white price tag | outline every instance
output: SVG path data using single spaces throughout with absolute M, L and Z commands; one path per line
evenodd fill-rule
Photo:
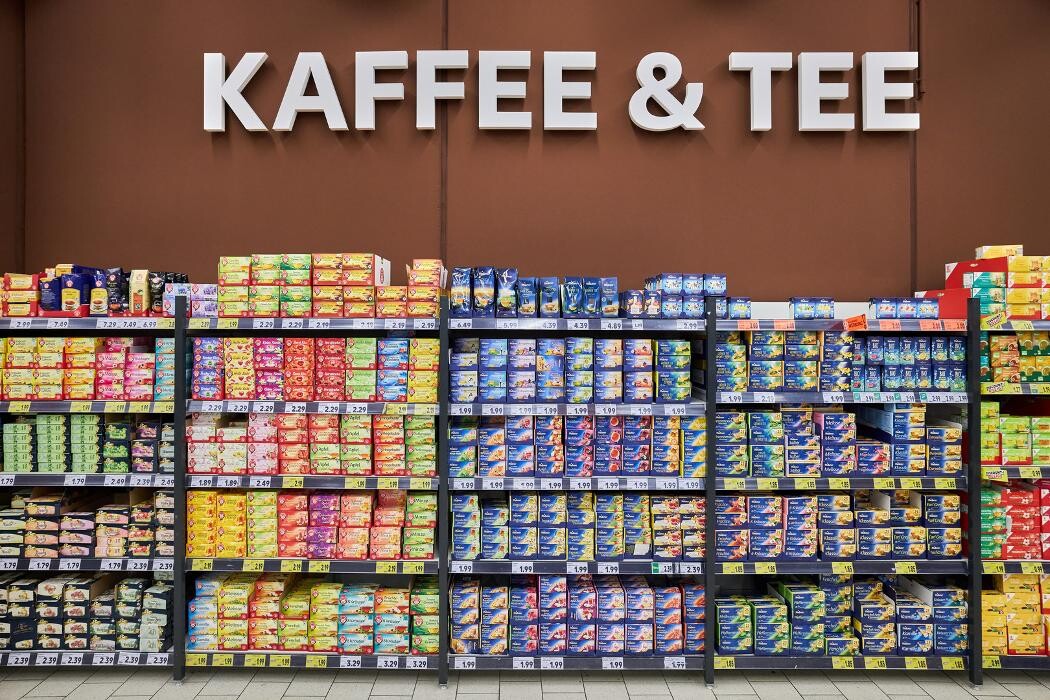
M 232 413 L 248 413 L 250 410 L 250 403 L 247 401 L 228 401 L 227 404 L 228 411 Z
M 686 413 L 686 407 L 682 404 L 666 404 L 662 408 L 664 415 L 673 416 L 684 416 Z
M 454 403 L 449 405 L 449 415 L 471 415 L 472 411 L 472 404 L 456 404 Z
M 551 416 L 558 415 L 558 405 L 542 404 L 536 404 L 533 409 L 535 414 L 539 416 Z
M 566 415 L 573 416 L 584 416 L 589 414 L 589 408 L 587 405 L 577 404 L 566 404 L 565 411 Z
M 240 484 L 240 477 L 236 476 L 221 476 L 216 478 L 215 482 L 217 488 L 237 488 Z
M 407 656 L 405 660 L 406 662 L 406 668 L 412 670 L 427 670 L 429 667 L 429 661 L 426 657 L 412 656 Z
M 15 476 L 12 474 L 7 474 L 3 475 L 0 475 L 0 487 L 9 487 L 14 485 L 15 481 Z
M 46 326 L 49 329 L 58 329 L 63 330 L 69 328 L 69 319 L 48 319 Z
M 476 670 L 476 658 L 472 656 L 455 656 L 453 659 L 455 668 L 459 670 Z
M 510 404 L 506 406 L 506 414 L 512 416 L 524 416 L 531 415 L 534 407 L 530 404 Z
M 385 324 L 386 329 L 391 330 L 401 330 L 406 329 L 407 325 L 406 319 L 393 318 L 385 320 Z
M 189 486 L 192 488 L 207 488 L 213 486 L 215 477 L 211 476 L 189 476 Z
M 59 570 L 64 571 L 76 571 L 81 569 L 81 559 L 76 559 L 61 558 L 58 560 L 59 564 Z
M 776 399 L 774 392 L 754 392 L 754 403 L 774 403 Z
M 203 401 L 201 405 L 201 412 L 208 413 L 221 413 L 223 410 L 223 401 Z
M 83 664 L 84 653 L 61 653 L 61 665 L 78 666 Z
M 539 490 L 562 490 L 562 479 L 557 479 L 546 478 L 539 480 Z
M 518 320 L 511 318 L 500 318 L 496 319 L 495 326 L 498 329 L 508 330 L 511 329 L 517 329 L 519 326 Z
M 538 326 L 542 330 L 556 330 L 558 327 L 558 320 L 556 319 L 546 318 L 548 319 L 541 319 Z
M 437 327 L 437 323 L 436 319 L 414 319 L 414 327 L 418 330 L 435 330 Z
M 511 562 L 511 572 L 515 574 L 530 574 L 534 573 L 534 564 L 531 562 Z
M 100 562 L 100 570 L 105 571 L 120 571 L 122 568 L 122 559 L 102 559 Z
M 482 490 L 504 490 L 504 480 L 500 478 L 486 478 L 482 478 Z
M 146 655 L 146 665 L 151 666 L 161 666 L 169 664 L 169 655 L 165 653 L 150 653 Z
M 35 663 L 38 666 L 45 667 L 58 666 L 59 655 L 56 653 L 46 653 L 42 652 L 36 654 Z
M 568 319 L 566 325 L 569 330 L 589 330 L 589 321 L 585 319 Z
M 155 485 L 159 488 L 174 488 L 174 475 L 159 475 L 155 477 Z
M 339 656 L 339 664 L 340 668 L 347 668 L 360 669 L 362 666 L 362 658 L 359 656 Z
M 306 414 L 307 410 L 307 404 L 304 402 L 285 402 L 284 407 L 285 412 L 292 414 Z
M 617 478 L 598 478 L 593 480 L 595 490 L 619 490 L 619 482 Z
M 9 320 L 9 327 L 12 329 L 28 329 L 32 328 L 32 319 L 27 319 L 17 318 Z
M 261 414 L 266 413 L 271 414 L 275 412 L 275 407 L 274 402 L 263 402 L 257 401 L 253 403 L 252 412 Z
M 620 568 L 618 562 L 598 562 L 596 566 L 597 572 L 599 574 L 619 574 Z
M 153 477 L 149 475 L 134 474 L 129 477 L 129 485 L 132 487 L 148 487 L 153 485 Z
M 286 318 L 281 320 L 281 328 L 288 330 L 299 330 L 303 329 L 305 324 L 303 319 L 294 319 Z
M 603 670 L 623 670 L 624 666 L 624 661 L 622 657 L 602 657 L 601 661 Z
M 574 490 L 587 491 L 592 490 L 592 479 L 588 478 L 571 478 L 569 481 L 569 486 L 570 490 Z
M 680 320 L 676 320 L 675 325 L 676 330 L 696 332 L 702 330 L 702 323 L 700 320 L 692 319 L 682 319 Z
M 252 320 L 252 328 L 256 330 L 271 330 L 275 328 L 275 319 L 271 318 L 256 318 Z
M 588 564 L 585 562 L 567 562 L 566 569 L 566 573 L 578 575 L 588 573 Z
M 670 562 L 654 562 L 651 566 L 651 571 L 655 574 L 670 574 L 674 573 L 674 564 Z
M 595 404 L 594 409 L 595 415 L 604 416 L 616 415 L 616 405 L 606 403 L 604 404 Z
M 345 413 L 351 415 L 366 415 L 368 412 L 368 403 L 348 403 L 343 406 L 345 406 Z
M 378 656 L 376 662 L 377 669 L 399 669 L 399 657 L 393 656 Z
M 173 560 L 169 558 L 167 559 L 156 559 L 152 560 L 152 571 L 173 571 Z
M 535 490 L 536 486 L 534 478 L 517 478 L 513 480 L 514 488 L 517 490 Z
M 51 559 L 30 559 L 28 563 L 28 570 L 32 571 L 51 570 Z
M 18 566 L 18 559 L 0 559 L 0 571 L 6 571 L 17 570 Z
M 473 572 L 473 562 L 469 561 L 452 561 L 450 564 L 450 573 L 462 573 L 469 574 Z
M 541 670 L 564 670 L 564 657 L 556 657 L 544 656 L 540 658 L 540 666 Z
M 619 319 L 602 319 L 600 322 L 600 329 L 606 331 L 623 331 L 623 321 Z
M 148 571 L 150 567 L 150 561 L 147 559 L 132 559 L 128 561 L 127 571 Z
M 668 656 L 663 659 L 664 670 L 685 670 L 687 667 L 685 657 L 678 657 Z
M 655 478 L 655 489 L 672 490 L 678 490 L 678 478 Z
M 833 404 L 843 403 L 845 400 L 845 396 L 844 392 L 822 392 L 822 399 L 824 403 Z
M 472 319 L 466 318 L 453 318 L 448 320 L 449 328 L 453 330 L 468 329 L 472 328 Z
M 139 654 L 130 652 L 120 652 L 117 657 L 116 665 L 139 665 Z
M 357 319 L 354 325 L 355 328 L 363 330 L 374 330 L 377 326 L 377 320 L 370 318 L 363 318 L 361 319 Z
M 630 415 L 641 416 L 649 416 L 653 415 L 653 406 L 649 404 L 641 404 L 639 405 L 629 405 L 629 411 Z
M 106 475 L 104 478 L 104 485 L 108 487 L 121 487 L 126 486 L 128 477 L 125 475 Z
M 861 392 L 854 394 L 854 401 L 861 403 L 874 403 L 880 398 L 879 395 L 874 392 Z
M 327 330 L 331 328 L 331 319 L 312 318 L 308 320 L 308 328 L 315 330 Z
M 272 481 L 271 477 L 267 476 L 254 476 L 249 478 L 249 486 L 252 488 L 270 488 Z
M 14 667 L 25 667 L 30 665 L 30 653 L 12 653 L 8 655 L 7 665 Z
M 678 478 L 678 489 L 684 491 L 692 491 L 701 490 L 703 487 L 701 478 Z
M 535 670 L 535 659 L 530 657 L 514 657 L 512 660 L 512 668 L 516 670 Z
M 720 392 L 718 397 L 720 402 L 730 404 L 741 404 L 743 401 L 743 395 L 739 392 Z
M 97 652 L 93 654 L 91 665 L 96 666 L 113 665 L 116 657 L 114 653 L 103 653 Z
M 648 478 L 628 478 L 624 480 L 624 488 L 632 490 L 648 490 Z
M 504 405 L 500 404 L 483 404 L 481 414 L 484 416 L 499 416 L 504 415 Z
M 699 575 L 703 573 L 703 567 L 702 563 L 696 562 L 682 562 L 678 564 L 678 573 L 682 575 Z
M 452 490 L 460 491 L 467 490 L 472 490 L 474 487 L 474 479 L 470 478 L 453 478 L 451 481 L 451 486 Z
M 85 475 L 81 474 L 69 474 L 64 477 L 64 486 L 70 487 L 85 486 L 87 480 Z

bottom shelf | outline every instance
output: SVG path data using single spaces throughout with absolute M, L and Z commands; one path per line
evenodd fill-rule
M 101 652 L 43 651 L 0 652 L 0 667 L 47 667 L 70 666 L 89 666 L 96 667 L 119 666 L 171 667 L 172 661 L 169 653 L 151 653 L 127 651 L 113 652 Z
M 478 670 L 608 670 L 612 671 L 627 670 L 703 670 L 704 655 L 652 656 L 608 656 L 604 657 L 562 656 L 450 655 L 449 662 L 450 669 L 467 671 Z
M 844 656 L 840 657 L 820 656 L 760 656 L 748 655 L 730 656 L 716 655 L 714 662 L 715 669 L 747 669 L 780 670 L 802 669 L 879 670 L 905 669 L 910 670 L 964 670 L 968 664 L 965 656 Z
M 186 651 L 186 667 L 241 668 L 287 668 L 332 669 L 430 670 L 438 668 L 438 657 L 434 655 L 348 655 L 331 653 L 263 651 L 244 651 L 232 652 L 212 651 L 204 652 Z

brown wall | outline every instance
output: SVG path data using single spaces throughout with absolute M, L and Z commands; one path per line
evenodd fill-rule
M 657 4 L 622 0 L 422 0 L 178 1 L 36 0 L 26 8 L 26 266 L 32 270 L 57 261 L 186 269 L 198 280 L 211 280 L 220 253 L 372 249 L 396 261 L 445 254 L 450 264 L 517 264 L 527 273 L 619 274 L 625 287 L 661 270 L 725 271 L 733 293 L 767 300 L 808 293 L 851 299 L 910 292 L 915 270 L 922 286 L 936 286 L 943 261 L 968 256 L 976 242 L 1024 241 L 1048 254 L 1044 118 L 1050 97 L 1037 92 L 1050 49 L 1041 32 L 1050 13 L 1044 0 L 969 0 L 924 2 L 921 62 L 926 93 L 919 103 L 917 257 L 912 256 L 911 143 L 907 134 L 800 134 L 796 127 L 795 71 L 774 77 L 774 131 L 759 135 L 748 131 L 748 76 L 727 71 L 732 50 L 854 51 L 910 49 L 911 0 L 749 0 L 665 0 Z M 379 104 L 376 132 L 331 133 L 320 115 L 301 115 L 292 134 L 249 134 L 229 115 L 227 134 L 207 134 L 201 127 L 202 52 L 224 51 L 231 66 L 247 51 L 267 51 L 271 59 L 244 93 L 270 125 L 297 51 L 324 51 L 349 119 L 352 111 L 354 50 L 441 48 L 446 21 L 448 47 L 470 50 L 466 100 L 449 106 L 447 129 L 425 134 L 414 129 L 413 68 L 404 74 L 407 102 Z M 659 49 L 677 53 L 690 81 L 704 81 L 703 132 L 647 134 L 632 125 L 626 111 L 639 58 Z M 533 110 L 533 131 L 517 133 L 478 131 L 475 67 L 478 49 L 529 49 L 534 53 L 524 108 Z M 542 132 L 542 51 L 561 49 L 598 51 L 591 108 L 600 113 L 597 133 Z M 851 72 L 848 108 L 858 112 L 859 71 Z M 9 207 L 0 202 L 5 232 Z
M 22 124 L 24 103 L 23 87 L 24 9 L 22 0 L 11 0 L 0 4 L 0 83 L 3 87 L 3 98 L 0 102 L 0 270 L 18 270 L 22 267 L 24 231 L 23 208 L 24 201 L 23 178 L 24 171 L 23 130 Z

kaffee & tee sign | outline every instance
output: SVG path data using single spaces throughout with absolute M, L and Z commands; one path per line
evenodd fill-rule
M 702 119 L 703 82 L 686 82 L 681 100 L 671 90 L 683 80 L 684 70 L 681 62 L 673 53 L 657 52 L 644 56 L 635 68 L 638 86 L 627 102 L 627 115 L 637 127 L 650 131 L 705 129 Z M 919 129 L 919 113 L 886 110 L 888 102 L 912 99 L 915 86 L 910 82 L 890 82 L 886 72 L 915 70 L 918 66 L 918 52 L 867 52 L 861 55 L 861 128 L 866 131 L 913 131 Z M 850 131 L 856 129 L 856 115 L 850 112 L 824 112 L 821 103 L 848 98 L 849 83 L 822 80 L 822 73 L 849 71 L 855 67 L 853 52 L 802 52 L 797 55 L 798 131 Z M 267 131 L 267 127 L 241 92 L 269 57 L 264 52 L 245 53 L 229 73 L 223 53 L 205 53 L 203 76 L 203 128 L 210 132 L 225 132 L 227 108 L 247 131 Z M 598 114 L 592 111 L 566 111 L 565 102 L 591 99 L 591 82 L 566 78 L 565 71 L 578 73 L 596 70 L 597 56 L 595 51 L 547 51 L 542 53 L 543 89 L 542 129 L 547 130 L 597 130 Z M 323 54 L 316 52 L 299 52 L 272 127 L 273 131 L 291 131 L 300 112 L 321 112 L 332 131 L 351 129 Z M 533 51 L 479 51 L 477 57 L 479 129 L 526 130 L 533 128 L 533 113 L 501 109 L 500 100 L 526 98 L 526 82 L 501 77 L 501 71 L 520 71 L 532 68 Z M 379 72 L 406 70 L 410 64 L 408 51 L 356 52 L 353 127 L 358 130 L 376 129 L 375 105 L 378 100 L 405 100 L 404 83 L 391 79 L 379 80 Z M 416 127 L 420 130 L 436 129 L 436 101 L 464 99 L 464 81 L 439 79 L 438 71 L 467 69 L 469 56 L 467 50 L 420 50 L 415 53 Z M 772 128 L 771 78 L 774 71 L 791 71 L 796 63 L 791 52 L 734 52 L 729 55 L 728 70 L 750 73 L 750 130 L 767 131 Z

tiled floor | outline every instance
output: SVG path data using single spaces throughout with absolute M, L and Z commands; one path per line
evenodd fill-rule
M 451 676 L 447 690 L 438 688 L 435 675 L 411 672 L 341 671 L 193 671 L 181 685 L 170 681 L 169 674 L 157 669 L 102 670 L 98 671 L 20 669 L 0 673 L 0 700 L 65 697 L 71 700 L 141 699 L 188 700 L 194 698 L 256 700 L 279 700 L 283 698 L 337 698 L 341 700 L 392 699 L 439 700 L 674 700 L 699 700 L 710 698 L 777 700 L 872 700 L 922 698 L 937 700 L 963 700 L 969 696 L 1050 700 L 1050 673 L 989 672 L 981 689 L 971 689 L 964 675 L 938 672 L 839 672 L 826 674 L 820 671 L 778 672 L 720 672 L 714 692 L 705 687 L 700 673 L 627 672 L 557 672 L 513 673 L 481 672 Z

